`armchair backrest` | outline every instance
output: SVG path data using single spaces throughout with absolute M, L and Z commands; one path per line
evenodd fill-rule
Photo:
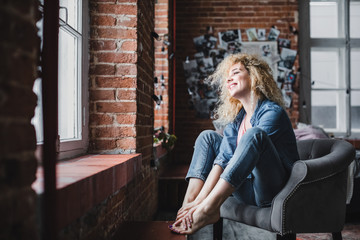
M 346 199 L 347 167 L 355 157 L 355 149 L 351 144 L 343 140 L 329 139 L 312 139 L 310 140 L 303 140 L 298 142 L 298 149 L 301 160 L 297 161 L 294 165 L 291 175 L 287 184 L 275 198 L 272 205 L 271 224 L 274 231 L 284 234 L 289 232 L 296 233 L 329 232 L 336 232 L 341 231 L 345 221 Z

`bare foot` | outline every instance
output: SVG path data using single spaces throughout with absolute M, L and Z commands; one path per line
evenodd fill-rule
M 199 202 L 195 201 L 191 202 L 190 202 L 184 205 L 178 210 L 176 220 L 178 220 L 178 219 L 183 217 L 188 211 L 200 204 Z
M 220 210 L 218 209 L 211 209 L 202 203 L 194 212 L 193 215 L 193 222 L 191 226 L 191 227 L 184 226 L 183 224 L 175 225 L 172 226 L 171 230 L 177 233 L 182 234 L 192 234 L 194 233 L 203 227 L 210 224 L 217 222 L 220 217 Z

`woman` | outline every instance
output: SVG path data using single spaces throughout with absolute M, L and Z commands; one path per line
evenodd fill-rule
M 220 205 L 232 194 L 238 201 L 262 207 L 269 206 L 275 196 L 284 186 L 288 180 L 293 163 L 299 159 L 295 138 L 291 123 L 283 106 L 282 95 L 273 78 L 271 70 L 267 63 L 255 56 L 240 53 L 228 56 L 221 62 L 214 73 L 210 78 L 215 83 L 220 84 L 220 98 L 218 108 L 216 109 L 217 121 L 223 124 L 227 124 L 222 135 L 212 130 L 207 130 L 201 133 L 196 140 L 191 164 L 186 179 L 189 183 L 181 209 L 177 212 L 176 222 L 168 227 L 174 232 L 182 234 L 192 234 L 204 226 L 216 222 L 220 216 Z

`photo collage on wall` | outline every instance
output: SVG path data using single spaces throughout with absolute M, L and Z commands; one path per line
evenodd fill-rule
M 218 100 L 217 90 L 213 87 L 205 83 L 206 78 L 211 75 L 217 66 L 227 55 L 242 52 L 261 56 L 269 65 L 273 71 L 274 77 L 283 93 L 286 107 L 290 107 L 291 103 L 291 98 L 288 93 L 291 92 L 296 76 L 293 72 L 292 68 L 298 51 L 290 49 L 290 40 L 279 38 L 280 31 L 273 27 L 269 31 L 266 37 L 266 29 L 261 29 L 251 28 L 246 30 L 248 41 L 242 41 L 240 29 L 235 29 L 224 31 L 218 33 L 218 38 L 214 36 L 212 27 L 208 27 L 205 35 L 199 36 L 192 39 L 197 52 L 191 60 L 188 55 L 183 63 L 184 72 L 188 90 L 189 98 L 188 102 L 190 107 L 196 111 L 196 117 L 203 118 L 212 118 L 212 112 Z

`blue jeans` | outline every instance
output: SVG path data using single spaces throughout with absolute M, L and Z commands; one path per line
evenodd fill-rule
M 259 128 L 254 127 L 247 130 L 240 140 L 231 159 L 225 167 L 223 172 L 220 177 L 232 185 L 235 189 L 233 196 L 240 201 L 249 204 L 256 205 L 262 207 L 269 206 L 277 193 L 283 188 L 287 181 L 289 176 L 272 142 L 266 133 Z M 218 153 L 222 138 L 220 134 L 211 130 L 204 130 L 198 137 L 195 143 L 193 156 L 186 179 L 193 178 L 199 178 L 205 182 L 214 164 L 214 161 Z

